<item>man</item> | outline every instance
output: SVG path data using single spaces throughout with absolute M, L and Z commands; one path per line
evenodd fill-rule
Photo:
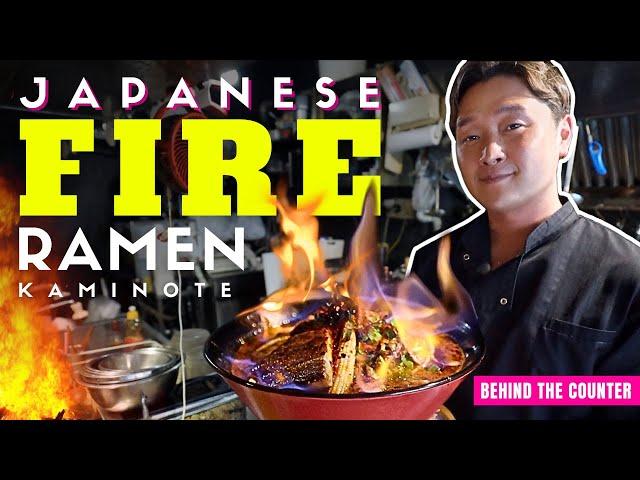
M 473 301 L 487 348 L 484 361 L 474 374 L 489 375 L 640 375 L 640 247 L 629 237 L 580 212 L 566 194 L 559 195 L 558 166 L 575 148 L 575 122 L 571 106 L 571 91 L 559 69 L 550 62 L 467 62 L 461 67 L 449 94 L 449 127 L 461 176 L 471 196 L 487 211 L 451 230 L 451 266 Z M 497 419 L 614 418 L 639 415 L 639 407 L 473 407 L 472 378 L 468 377 L 447 404 L 457 418 Z M 411 266 L 429 289 L 441 297 L 435 266 L 439 240 L 427 241 L 413 249 Z

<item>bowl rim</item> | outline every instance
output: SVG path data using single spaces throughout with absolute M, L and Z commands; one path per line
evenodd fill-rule
M 466 362 L 462 369 L 455 373 L 437 381 L 402 389 L 383 392 L 369 392 L 338 394 L 315 392 L 309 393 L 301 389 L 291 388 L 275 388 L 248 381 L 235 375 L 218 365 L 211 357 L 211 351 L 215 342 L 215 337 L 225 331 L 239 324 L 237 318 L 220 327 L 209 336 L 204 348 L 204 357 L 215 370 L 224 378 L 244 387 L 269 393 L 287 396 L 301 397 L 320 400 L 331 399 L 348 401 L 347 400 L 386 398 L 411 394 L 439 387 L 460 380 L 472 372 L 480 365 L 486 354 L 486 347 L 483 336 L 478 326 L 464 322 L 473 332 L 472 336 L 476 341 L 472 348 L 463 349 L 465 353 L 465 361 L 469 356 L 470 350 L 475 356 L 471 362 Z
M 165 368 L 180 360 L 180 355 L 179 351 L 170 347 L 157 347 L 144 347 L 130 351 L 125 351 L 111 352 L 91 360 L 83 367 L 85 371 L 94 373 L 103 372 L 107 375 L 120 372 L 131 373 L 145 372 Z M 131 370 L 122 368 L 102 368 L 104 362 L 114 358 L 128 356 L 144 356 L 153 354 L 164 354 L 168 359 L 166 362 L 151 366 Z
M 88 388 L 105 389 L 114 389 L 132 385 L 138 383 L 143 383 L 147 381 L 153 380 L 172 372 L 182 366 L 182 362 L 178 359 L 176 363 L 170 367 L 159 370 L 157 372 L 149 371 L 144 371 L 139 373 L 146 373 L 146 375 L 128 380 L 121 380 L 117 379 L 112 381 L 94 382 L 89 381 L 81 374 L 77 375 L 76 382 L 83 386 Z

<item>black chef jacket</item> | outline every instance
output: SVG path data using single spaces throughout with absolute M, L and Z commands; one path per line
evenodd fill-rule
M 561 197 L 564 205 L 529 235 L 522 255 L 495 269 L 490 269 L 490 232 L 486 212 L 466 225 L 452 232 L 451 265 L 456 276 L 468 292 L 475 306 L 480 328 L 486 343 L 486 357 L 474 374 L 483 375 L 640 375 L 640 248 L 611 229 L 578 214 L 571 203 Z M 458 419 L 553 419 L 576 418 L 640 418 L 640 407 L 551 407 L 473 406 L 473 378 L 470 374 L 446 404 Z M 441 297 L 436 271 L 436 260 L 439 240 L 417 250 L 412 269 L 432 292 Z

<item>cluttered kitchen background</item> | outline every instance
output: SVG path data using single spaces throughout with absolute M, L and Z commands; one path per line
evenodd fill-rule
M 477 212 L 462 190 L 452 162 L 450 141 L 444 129 L 446 88 L 458 60 L 379 60 L 219 61 L 5 61 L 0 64 L 0 196 L 0 216 L 0 312 L 5 320 L 37 315 L 26 332 L 19 329 L 15 320 L 0 331 L 0 418 L 123 419 L 254 419 L 255 415 L 226 384 L 202 354 L 209 335 L 287 284 L 274 246 L 282 231 L 276 217 L 182 217 L 179 198 L 186 190 L 186 144 L 180 137 L 180 119 L 187 115 L 203 118 L 244 118 L 259 122 L 270 132 L 273 153 L 265 170 L 274 185 L 283 184 L 291 201 L 302 192 L 302 142 L 296 139 L 296 120 L 310 118 L 343 119 L 380 118 L 382 129 L 381 158 L 355 158 L 349 142 L 338 143 L 340 158 L 350 158 L 349 174 L 339 175 L 339 194 L 350 194 L 352 175 L 381 175 L 382 206 L 377 222 L 376 253 L 388 279 L 404 279 L 412 247 Z M 584 62 L 561 62 L 574 86 L 579 133 L 576 155 L 562 171 L 562 184 L 582 210 L 606 221 L 640 241 L 640 62 Z M 179 260 L 195 262 L 195 270 L 177 273 L 167 268 L 166 249 L 158 248 L 156 270 L 148 272 L 144 255 L 121 255 L 119 270 L 94 271 L 80 266 L 45 275 L 34 291 L 47 292 L 53 281 L 64 288 L 62 298 L 42 299 L 35 308 L 25 312 L 15 294 L 12 234 L 17 225 L 45 227 L 52 237 L 52 257 L 60 259 L 80 226 L 102 265 L 109 264 L 109 226 L 132 241 L 156 226 L 159 246 L 168 226 L 192 226 L 194 249 Z M 25 147 L 19 140 L 19 122 L 23 118 L 95 118 L 94 153 L 72 153 L 68 143 L 62 143 L 62 158 L 78 158 L 81 174 L 63 176 L 62 192 L 79 195 L 77 217 L 18 218 L 12 202 L 23 190 Z M 113 217 L 112 198 L 119 192 L 119 150 L 113 134 L 113 120 L 121 118 L 161 118 L 163 136 L 156 151 L 157 173 L 156 192 L 162 196 L 162 217 Z M 332 273 L 344 268 L 360 217 L 317 217 L 319 241 L 325 268 Z M 235 227 L 244 227 L 245 270 L 216 251 L 215 271 L 204 269 L 203 228 L 207 227 L 224 241 L 233 242 Z M 252 78 L 254 108 L 220 109 L 215 93 L 221 77 L 237 87 L 241 77 Z M 181 76 L 196 89 L 200 113 L 170 113 L 163 108 Z M 149 87 L 149 100 L 129 112 L 119 109 L 120 79 L 125 76 L 139 77 Z M 17 99 L 32 92 L 34 76 L 47 76 L 51 86 L 49 105 L 38 113 L 24 109 Z M 103 110 L 69 111 L 66 107 L 82 77 L 88 80 Z M 294 81 L 296 110 L 284 111 L 273 107 L 273 77 L 288 76 Z M 364 110 L 359 107 L 359 78 L 364 76 L 377 77 L 381 90 L 382 110 Z M 322 76 L 332 77 L 339 104 L 333 111 L 322 111 L 314 105 L 320 98 L 314 83 Z M 95 298 L 78 298 L 77 283 L 98 285 Z M 178 347 L 180 322 L 183 327 L 184 365 L 173 353 Z M 148 295 L 132 297 L 130 284 L 148 284 Z M 168 294 L 163 286 L 170 282 L 180 283 L 180 295 Z M 225 177 L 224 193 L 232 195 L 236 187 L 233 179 Z

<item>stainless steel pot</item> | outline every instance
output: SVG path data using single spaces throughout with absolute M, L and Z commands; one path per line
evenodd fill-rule
M 96 363 L 97 369 L 103 371 L 139 371 L 157 368 L 168 365 L 180 357 L 178 353 L 173 350 L 165 348 L 152 347 L 148 347 L 126 352 L 120 352 L 102 357 Z
M 82 367 L 76 380 L 81 385 L 86 387 L 93 400 L 102 411 L 110 413 L 121 413 L 138 409 L 144 406 L 153 406 L 166 397 L 175 385 L 180 367 L 180 358 L 178 353 L 171 349 L 154 347 L 149 349 L 140 349 L 129 352 L 116 352 L 99 357 L 89 362 Z
M 93 359 L 82 367 L 79 372 L 80 377 L 87 383 L 98 384 L 120 383 L 138 380 L 161 373 L 163 371 L 171 368 L 181 360 L 177 351 L 160 347 L 148 347 L 126 352 L 115 352 Z
M 135 381 L 105 384 L 88 383 L 80 379 L 79 383 L 87 388 L 92 398 L 100 408 L 110 412 L 119 413 L 137 409 L 142 407 L 142 397 L 146 398 L 147 406 L 152 406 L 167 396 L 176 383 L 180 364 L 178 363 L 171 368 L 160 373 Z

